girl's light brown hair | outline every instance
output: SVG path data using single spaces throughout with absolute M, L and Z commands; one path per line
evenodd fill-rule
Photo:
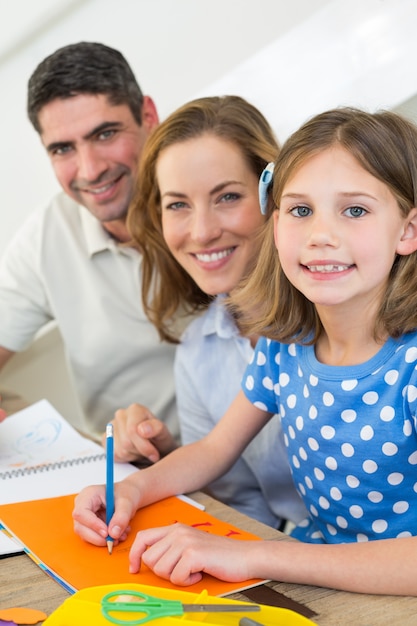
M 334 145 L 342 146 L 356 159 L 364 169 L 388 186 L 397 201 L 401 214 L 406 217 L 411 209 L 417 206 L 417 128 L 409 121 L 394 113 L 386 111 L 371 113 L 352 108 L 339 108 L 316 115 L 291 136 L 283 146 L 275 164 L 270 202 L 273 210 L 278 210 L 284 186 L 302 164 L 312 156 Z M 260 334 L 281 342 L 302 341 L 315 344 L 323 329 L 314 305 L 290 283 L 282 270 L 273 238 L 273 220 L 271 216 L 265 225 L 264 240 L 258 263 L 253 273 L 231 299 L 230 304 L 239 321 L 242 332 Z M 376 319 L 374 331 L 375 337 L 381 339 L 388 335 L 394 338 L 417 329 L 417 251 L 407 256 L 396 255 Z
M 274 160 L 278 153 L 278 144 L 272 129 L 260 111 L 248 102 L 237 96 L 203 98 L 192 101 L 179 108 L 154 130 L 145 144 L 141 159 L 136 192 L 128 213 L 127 224 L 135 245 L 142 254 L 142 299 L 146 314 L 156 327 L 161 338 L 174 343 L 178 341 L 172 321 L 176 315 L 193 313 L 205 309 L 213 298 L 203 292 L 171 254 L 163 238 L 160 195 L 156 177 L 156 164 L 162 151 L 172 145 L 207 134 L 214 135 L 238 146 L 252 171 L 259 176 L 268 162 Z

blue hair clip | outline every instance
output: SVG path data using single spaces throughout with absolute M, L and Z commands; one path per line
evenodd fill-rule
M 272 179 L 274 168 L 274 162 L 269 162 L 263 171 L 260 177 L 258 187 L 260 209 L 262 214 L 266 215 L 267 211 L 268 199 L 268 189 Z

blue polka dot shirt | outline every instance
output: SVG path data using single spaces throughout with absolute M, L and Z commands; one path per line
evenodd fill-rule
M 416 427 L 417 385 L 417 332 L 403 336 L 400 340 L 389 339 L 374 357 L 362 364 L 353 366 L 328 366 L 316 360 L 314 346 L 283 344 L 264 338 L 260 339 L 243 379 L 242 388 L 249 400 L 259 408 L 274 413 L 280 412 L 286 446 L 295 483 L 306 505 L 309 515 L 291 534 L 303 541 L 319 543 L 345 543 L 417 535 L 417 431 Z

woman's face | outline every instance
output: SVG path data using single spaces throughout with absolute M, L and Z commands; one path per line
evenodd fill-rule
M 210 133 L 169 146 L 160 153 L 156 167 L 156 173 L 161 199 L 163 235 L 173 256 L 204 292 L 211 295 L 230 292 L 237 284 L 257 251 L 255 245 L 255 234 L 265 219 L 260 212 L 258 198 L 258 178 L 246 162 L 239 147 Z

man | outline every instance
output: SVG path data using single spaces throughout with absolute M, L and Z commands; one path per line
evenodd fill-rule
M 134 189 L 137 166 L 145 140 L 158 122 L 158 114 L 151 98 L 143 95 L 127 62 L 119 52 L 102 44 L 82 42 L 61 48 L 41 62 L 30 78 L 28 89 L 28 115 L 48 154 L 54 171 L 63 191 L 45 208 L 30 217 L 7 247 L 0 264 L 0 368 L 16 352 L 26 348 L 43 325 L 54 318 L 59 326 L 79 400 L 85 415 L 85 430 L 100 435 L 118 407 L 139 401 L 163 420 L 174 435 L 178 434 L 174 397 L 173 366 L 174 346 L 160 342 L 157 333 L 144 314 L 141 305 L 141 258 L 139 252 L 130 247 L 125 218 Z

